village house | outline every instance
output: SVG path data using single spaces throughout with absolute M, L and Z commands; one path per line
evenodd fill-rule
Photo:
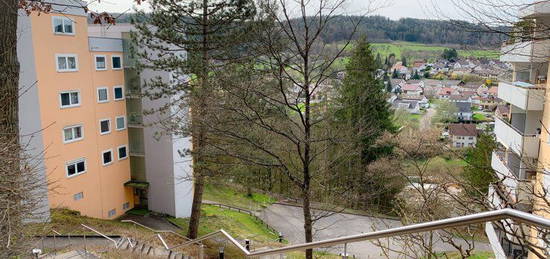
M 458 109 L 456 113 L 457 119 L 460 121 L 471 121 L 473 116 L 472 107 L 471 108 L 472 104 L 469 102 L 455 102 L 454 104 L 456 105 Z
M 392 103 L 392 107 L 395 109 L 401 109 L 406 111 L 412 114 L 420 114 L 420 106 L 419 101 L 414 100 L 395 99 Z
M 403 84 L 401 88 L 402 93 L 408 95 L 418 95 L 416 96 L 422 95 L 422 92 L 423 90 L 420 84 Z
M 478 131 L 475 124 L 450 124 L 448 127 L 449 134 L 451 141 L 451 145 L 455 148 L 473 147 L 477 144 Z

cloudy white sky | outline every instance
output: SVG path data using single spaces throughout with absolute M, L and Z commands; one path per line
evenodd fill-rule
M 438 0 L 347 0 L 343 13 L 352 14 L 363 14 L 372 7 L 368 3 L 374 2 L 376 7 L 374 12 L 369 12 L 369 14 L 375 14 L 385 16 L 395 20 L 406 17 L 428 19 L 442 19 L 447 18 L 472 20 L 476 19 L 468 19 L 466 15 L 461 11 L 459 6 L 469 5 L 466 9 L 474 9 L 478 12 L 482 9 L 487 10 L 480 13 L 488 12 L 487 13 L 495 12 L 500 16 L 508 12 L 515 15 L 517 12 L 516 7 L 524 3 L 535 1 L 533 0 Z M 104 11 L 121 13 L 122 12 L 131 12 L 135 0 L 101 0 L 99 4 L 97 0 L 88 0 L 88 2 L 96 2 L 90 5 L 92 9 L 98 11 Z M 138 8 L 147 8 L 147 0 L 146 3 Z M 298 0 L 287 0 L 285 1 L 292 2 Z M 494 8 L 495 4 L 501 8 Z
M 378 6 L 383 5 L 383 7 L 377 9 L 376 14 L 386 16 L 392 19 L 397 19 L 405 17 L 422 18 L 433 18 L 433 4 L 434 0 L 384 0 L 382 5 L 381 1 L 379 2 Z M 98 11 L 121 12 L 125 12 L 131 10 L 133 5 L 134 0 L 101 0 L 101 4 L 92 4 L 92 9 Z M 351 13 L 365 10 L 367 0 L 350 0 L 345 9 Z M 449 0 L 436 0 L 437 4 L 439 8 L 445 8 L 447 11 L 454 7 Z

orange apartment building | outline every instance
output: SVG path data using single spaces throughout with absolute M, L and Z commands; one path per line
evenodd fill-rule
M 128 113 L 125 75 L 127 71 L 122 38 L 89 37 L 87 15 L 81 8 L 54 4 L 52 13 L 46 14 L 21 14 L 18 23 L 19 38 L 18 53 L 21 66 L 20 87 L 22 93 L 20 103 L 20 125 L 23 142 L 29 144 L 28 153 L 37 158 L 42 174 L 44 188 L 39 195 L 48 196 L 43 208 L 67 208 L 79 211 L 83 215 L 97 218 L 112 219 L 120 216 L 135 206 L 150 207 L 152 200 L 148 198 L 150 189 L 158 193 L 171 192 L 173 199 L 179 198 L 183 202 L 188 203 L 183 212 L 175 212 L 173 201 L 164 197 L 152 201 L 163 205 L 152 210 L 181 217 L 186 216 L 192 195 L 186 183 L 185 198 L 175 196 L 178 185 L 171 179 L 151 174 L 145 177 L 138 161 L 148 159 L 143 152 L 132 152 L 130 143 L 133 138 L 133 148 L 147 146 L 143 132 L 130 135 L 131 131 L 147 130 L 147 126 L 129 127 L 128 116 L 135 116 Z M 157 166 L 161 175 L 163 166 L 155 164 L 162 162 L 149 157 L 150 166 Z M 163 179 L 160 183 L 151 186 L 148 181 Z M 172 173 L 176 168 L 170 167 L 165 172 Z M 136 174 L 144 177 L 136 181 Z M 59 0 L 55 3 L 64 3 L 67 1 Z M 149 143 L 155 142 L 150 138 Z

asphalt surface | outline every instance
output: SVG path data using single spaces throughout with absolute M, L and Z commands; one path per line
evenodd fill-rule
M 317 212 L 316 215 L 326 215 L 322 219 L 318 220 L 314 227 L 314 240 L 320 240 L 370 232 L 377 230 L 381 230 L 401 226 L 400 222 L 393 220 L 339 213 L 331 213 Z M 281 232 L 286 240 L 293 244 L 304 243 L 303 224 L 303 213 L 301 207 L 297 207 L 278 204 L 274 204 L 263 211 L 261 217 L 270 225 Z M 357 242 L 359 243 L 348 244 L 347 249 L 348 255 L 354 255 L 358 258 L 388 258 L 383 254 L 381 249 L 370 241 Z M 437 241 L 434 246 L 436 251 L 456 251 L 451 245 Z M 389 242 L 386 238 L 385 244 L 390 244 L 390 248 L 400 251 L 404 251 L 404 247 L 409 247 L 395 240 Z M 476 242 L 475 246 L 477 251 L 491 251 L 490 244 L 484 243 Z M 340 246 L 327 249 L 328 252 L 335 254 L 343 253 L 344 247 Z M 389 258 L 402 258 L 398 253 L 390 252 Z M 412 254 L 419 251 L 416 247 L 411 249 L 415 251 L 407 251 L 407 254 Z M 457 241 L 461 244 L 465 241 Z

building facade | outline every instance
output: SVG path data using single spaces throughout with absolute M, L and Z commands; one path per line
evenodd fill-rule
M 548 59 L 550 55 L 549 42 L 533 41 L 518 41 L 503 46 L 500 60 L 511 64 L 513 68 L 512 82 L 500 82 L 498 88 L 494 88 L 498 93 L 498 98 L 505 102 L 506 109 L 500 109 L 495 115 L 495 127 L 494 132 L 499 148 L 492 153 L 492 166 L 503 184 L 489 186 L 489 199 L 495 209 L 509 207 L 546 217 L 550 216 L 542 211 L 547 211 L 548 207 L 537 201 L 533 194 L 537 188 L 550 188 L 550 182 L 546 181 L 550 155 L 549 136 L 547 131 L 541 129 L 550 124 L 550 108 L 546 91 L 548 70 Z M 520 226 L 504 224 L 507 231 L 497 228 L 495 223 L 486 223 L 486 232 L 497 258 L 537 258 L 535 254 L 520 246 L 516 236 L 509 234 L 515 230 L 519 230 Z M 530 9 L 537 4 L 533 4 L 522 10 L 520 15 L 522 19 L 535 21 L 542 24 L 550 24 L 550 8 Z M 541 236 L 533 229 L 527 229 L 527 233 L 531 232 L 529 238 L 532 242 L 542 246 L 546 246 Z M 540 251 L 544 254 L 548 251 Z
M 184 217 L 189 213 L 177 213 L 177 209 L 165 209 L 165 202 L 146 204 L 147 196 L 154 192 L 149 181 L 154 178 L 166 185 L 164 189 L 154 191 L 163 193 L 168 192 L 191 206 L 192 191 L 184 188 L 179 192 L 177 183 L 166 189 L 170 180 L 160 176 L 166 162 L 154 158 L 171 154 L 172 167 L 175 159 L 182 167 L 190 167 L 190 162 L 183 161 L 175 149 L 170 152 L 145 154 L 137 152 L 148 145 L 159 143 L 163 138 L 153 138 L 145 134 L 140 138 L 135 137 L 137 128 L 145 132 L 153 128 L 136 125 L 136 114 L 128 111 L 134 109 L 141 114 L 141 110 L 133 106 L 135 102 L 128 91 L 129 79 L 134 79 L 128 69 L 123 39 L 93 36 L 88 33 L 87 15 L 80 6 L 71 6 L 69 1 L 58 0 L 53 3 L 53 12 L 27 15 L 20 14 L 18 24 L 18 55 L 21 66 L 20 87 L 22 94 L 20 102 L 20 126 L 23 143 L 29 143 L 29 150 L 40 164 L 44 195 L 48 197 L 44 204 L 44 210 L 51 208 L 67 208 L 78 211 L 83 215 L 97 218 L 112 219 L 120 216 L 135 206 L 140 206 L 175 216 Z M 135 185 L 134 176 L 140 173 L 138 163 L 149 158 L 153 161 L 148 165 L 157 177 L 150 177 Z M 186 141 L 177 139 L 177 144 L 190 148 Z

